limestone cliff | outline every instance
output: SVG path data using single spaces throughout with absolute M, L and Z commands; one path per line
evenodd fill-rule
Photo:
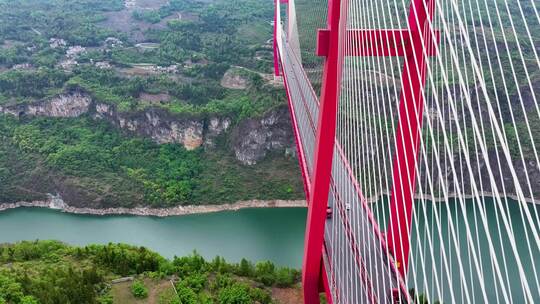
M 8 106 L 4 108 L 0 107 L 0 111 L 18 116 L 28 115 L 54 117 L 77 117 L 88 112 L 91 104 L 92 100 L 89 96 L 83 93 L 77 91 L 58 95 L 48 100 L 28 104 L 24 104 L 13 106 Z
M 188 150 L 192 150 L 202 146 L 206 149 L 214 148 L 218 137 L 231 131 L 232 137 L 232 145 L 231 149 L 242 164 L 253 165 L 265 157 L 269 151 L 289 151 L 293 144 L 293 136 L 286 107 L 279 108 L 269 112 L 261 118 L 250 118 L 233 125 L 232 118 L 215 116 L 206 118 L 200 117 L 178 116 L 158 107 L 149 108 L 141 111 L 129 112 L 119 112 L 115 106 L 95 101 L 87 94 L 78 90 L 58 95 L 52 98 L 28 104 L 22 104 L 0 107 L 0 112 L 11 114 L 17 116 L 77 117 L 87 113 L 96 119 L 103 119 L 129 133 L 149 138 L 158 143 L 176 143 L 181 144 Z
M 164 110 L 155 108 L 151 108 L 145 111 L 130 113 L 117 112 L 114 107 L 106 104 L 96 103 L 94 118 L 105 119 L 119 127 L 141 136 L 148 137 L 158 143 L 178 143 L 183 145 L 186 149 L 191 150 L 195 149 L 201 146 L 204 141 L 204 120 L 195 118 L 181 118 L 175 117 Z
M 265 157 L 268 152 L 276 150 L 288 151 L 294 144 L 292 131 L 290 123 L 290 118 L 286 106 L 281 108 L 271 111 L 261 118 L 253 118 L 244 120 L 234 129 L 232 137 L 233 145 L 233 149 L 237 159 L 244 164 L 248 165 L 252 165 L 261 159 Z

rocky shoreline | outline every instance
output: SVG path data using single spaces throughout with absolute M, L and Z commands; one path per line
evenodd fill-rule
M 11 203 L 0 203 L 0 212 L 15 208 L 32 207 L 46 208 L 59 210 L 66 213 L 96 215 L 102 216 L 111 215 L 124 215 L 147 216 L 162 217 L 210 213 L 224 211 L 235 211 L 248 208 L 279 208 L 302 207 L 306 207 L 306 201 L 302 200 L 254 200 L 242 201 L 231 204 L 211 205 L 200 205 L 180 206 L 168 208 L 149 208 L 145 207 L 129 208 L 106 208 L 102 209 L 82 208 L 73 207 L 66 205 L 59 197 L 50 196 L 48 200 L 42 201 L 23 202 Z
M 237 211 L 241 209 L 254 208 L 284 208 L 307 207 L 306 200 L 251 200 L 241 201 L 230 204 L 196 205 L 179 206 L 167 208 L 151 208 L 147 207 L 125 208 L 105 208 L 101 209 L 73 207 L 68 205 L 58 196 L 49 195 L 48 200 L 39 201 L 8 203 L 0 203 L 0 212 L 12 209 L 29 207 L 32 208 L 45 208 L 59 210 L 66 213 L 104 216 L 111 215 L 123 215 L 146 216 L 162 217 L 209 213 L 225 211 Z M 424 195 L 423 199 L 438 203 L 445 201 L 444 199 Z M 389 193 L 382 193 L 373 198 L 368 198 L 367 202 L 374 203 Z M 528 203 L 540 204 L 540 201 L 525 198 Z M 506 196 L 514 200 L 519 200 L 518 196 L 512 195 Z M 492 193 L 484 192 L 481 196 L 492 196 Z M 475 197 L 466 194 L 465 199 L 470 199 Z M 455 198 L 457 194 L 450 194 L 448 198 Z M 415 199 L 422 199 L 421 195 L 415 195 Z

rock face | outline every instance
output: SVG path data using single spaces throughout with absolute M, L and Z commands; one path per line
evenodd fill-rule
M 221 117 L 215 116 L 208 118 L 186 117 L 179 117 L 159 108 L 150 108 L 146 110 L 137 112 L 120 112 L 112 105 L 93 101 L 89 95 L 79 91 L 74 91 L 59 95 L 50 99 L 28 104 L 0 107 L 0 112 L 11 114 L 19 117 L 25 115 L 55 117 L 77 117 L 86 113 L 97 119 L 103 119 L 118 127 L 131 133 L 150 138 L 158 143 L 175 143 L 182 144 L 187 150 L 192 150 L 202 146 L 206 149 L 215 148 L 217 138 L 232 129 L 232 120 L 228 117 Z M 289 155 L 294 155 L 293 135 L 286 106 L 271 111 L 261 118 L 254 118 L 245 120 L 234 126 L 232 133 L 232 149 L 237 158 L 243 165 L 254 165 L 272 151 L 283 151 Z
M 239 70 L 235 68 L 231 68 L 225 73 L 220 83 L 223 87 L 231 89 L 238 89 L 236 90 L 246 89 L 249 83 L 249 80 L 245 77 L 239 74 Z
M 517 186 L 519 185 L 524 193 L 525 197 L 531 197 L 527 180 L 528 178 L 531 186 L 532 195 L 537 198 L 540 193 L 540 166 L 532 159 L 522 161 L 520 158 L 513 159 L 512 166 L 515 170 L 518 183 L 515 182 L 512 176 L 511 169 L 506 161 L 501 161 L 504 157 L 501 152 L 493 148 L 488 150 L 488 156 L 486 160 L 482 155 L 476 155 L 471 161 L 472 173 L 468 170 L 464 155 L 457 154 L 453 161 L 458 175 L 463 177 L 463 182 L 459 181 L 460 186 L 476 184 L 476 187 L 487 193 L 501 193 L 505 192 L 511 195 L 518 193 Z M 457 185 L 455 181 L 449 180 L 447 189 L 451 193 L 456 193 L 458 189 Z M 495 185 L 492 185 L 489 176 L 488 165 L 492 168 Z M 445 172 L 451 172 L 449 165 Z
M 289 151 L 294 146 L 292 130 L 290 123 L 288 111 L 286 107 L 281 107 L 268 113 L 263 117 L 259 119 L 248 119 L 242 122 L 234 129 L 232 141 L 236 158 L 245 165 L 253 165 L 266 156 L 268 152 L 275 150 Z
M 27 105 L 21 105 L 11 108 L 4 109 L 4 112 L 19 116 L 26 115 L 56 117 L 77 117 L 89 111 L 92 100 L 88 95 L 78 92 L 70 92 L 72 93 L 61 94 L 49 100 Z
M 205 146 L 210 148 L 215 146 L 215 139 L 222 133 L 227 131 L 231 125 L 231 121 L 229 118 L 211 117 L 208 122 L 204 144 Z
M 103 117 L 110 121 L 122 129 L 126 129 L 139 135 L 151 138 L 158 143 L 177 143 L 181 144 L 188 150 L 192 150 L 201 146 L 203 142 L 203 131 L 204 121 L 199 119 L 191 118 L 179 119 L 160 109 L 151 109 L 141 113 L 118 113 L 110 106 L 102 104 L 96 104 L 96 112 L 99 117 Z

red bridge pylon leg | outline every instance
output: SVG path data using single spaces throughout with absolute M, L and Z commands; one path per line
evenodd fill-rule
M 400 274 L 406 280 L 407 275 L 410 244 L 410 237 L 412 210 L 415 190 L 417 157 L 423 119 L 424 103 L 423 91 L 425 82 L 428 56 L 431 54 L 438 35 L 433 35 L 429 20 L 432 19 L 434 0 L 412 0 L 408 19 L 409 31 L 405 34 L 410 46 L 406 54 L 402 75 L 402 89 L 398 112 L 398 125 L 395 137 L 395 151 L 393 163 L 392 188 L 390 202 L 390 221 L 387 233 L 387 240 L 388 248 L 394 256 Z
M 304 295 L 304 303 L 315 304 L 319 303 L 319 282 L 321 270 L 324 231 L 329 193 L 336 129 L 337 108 L 340 90 L 341 62 L 339 51 L 340 32 L 341 0 L 329 0 L 328 7 L 328 55 L 324 64 L 323 85 L 321 92 L 314 159 L 312 182 L 312 192 L 310 197 L 305 238 L 305 247 L 303 263 L 303 274 L 302 279 Z
M 277 36 L 277 17 L 280 13 L 278 10 L 279 7 L 276 2 L 281 0 L 274 0 L 274 15 L 273 40 L 273 50 L 274 70 L 274 76 L 280 76 L 279 59 L 278 49 L 277 42 L 278 37 Z

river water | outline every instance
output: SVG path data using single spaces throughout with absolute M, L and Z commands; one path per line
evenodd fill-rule
M 269 260 L 279 265 L 301 268 L 306 216 L 306 208 L 264 208 L 162 218 L 130 216 L 98 216 L 69 214 L 53 210 L 37 208 L 20 208 L 0 213 L 0 243 L 40 239 L 54 239 L 77 245 L 97 243 L 120 242 L 148 247 L 169 258 L 189 254 L 195 249 L 208 259 L 220 255 L 233 263 L 244 257 L 252 261 Z M 411 262 L 408 281 L 409 286 L 423 291 L 436 298 L 437 281 L 443 291 L 443 302 L 464 302 L 466 295 L 462 285 L 459 281 L 459 259 L 466 270 L 472 300 L 479 303 L 484 301 L 475 271 L 483 272 L 487 297 L 494 302 L 503 297 L 500 285 L 510 286 L 507 291 L 510 297 L 519 303 L 526 299 L 521 298 L 522 288 L 517 269 L 517 264 L 506 234 L 501 232 L 502 224 L 495 200 L 487 198 L 480 204 L 468 199 L 464 203 L 467 209 L 462 213 L 457 201 L 452 200 L 448 203 L 417 203 L 415 218 L 423 219 L 420 224 L 414 224 L 412 229 L 415 236 L 420 231 L 421 239 L 412 238 L 411 251 Z M 503 205 L 509 217 L 516 243 L 516 249 L 521 259 L 526 279 L 531 286 L 533 299 L 540 302 L 540 292 L 535 279 L 535 267 L 540 259 L 540 251 L 532 237 L 532 230 L 522 223 L 520 203 L 510 200 Z M 478 206 L 483 206 L 495 254 L 490 256 L 484 226 L 480 225 L 479 215 L 481 211 Z M 499 265 L 506 264 L 501 271 L 501 283 L 493 271 L 493 259 L 498 259 Z M 526 204 L 533 215 L 535 225 L 539 224 L 536 216 L 540 214 L 540 205 Z M 457 229 L 459 244 L 451 242 L 450 221 Z M 476 252 L 481 252 L 479 264 L 470 259 L 472 246 L 476 247 Z M 466 224 L 470 226 L 474 243 L 467 243 Z M 375 209 L 379 221 L 384 222 L 385 214 Z M 442 223 L 441 234 L 437 234 L 437 221 Z M 444 244 L 447 257 L 443 256 L 439 248 Z M 374 205 L 387 211 L 387 206 L 383 203 Z M 431 246 L 428 241 L 431 234 Z M 448 293 L 454 290 L 454 296 Z M 436 219 L 433 214 L 440 214 Z M 433 273 L 440 277 L 436 279 Z
M 533 303 L 540 303 L 540 286 L 538 282 L 540 254 L 540 243 L 536 242 L 533 231 L 539 232 L 540 216 L 540 204 L 523 203 L 510 199 L 500 201 L 490 197 L 485 197 L 480 201 L 469 199 L 462 200 L 452 199 L 448 202 L 416 201 L 412 227 L 408 277 L 408 287 L 422 291 L 430 299 L 438 299 L 445 303 L 511 303 L 527 303 L 528 299 L 524 297 L 523 281 L 528 285 Z M 377 204 L 378 210 L 374 209 L 380 223 L 387 223 L 388 198 Z M 534 230 L 524 218 L 526 208 L 530 213 Z M 501 210 L 503 210 L 509 226 L 505 226 Z M 516 241 L 513 247 L 510 239 Z M 380 224 L 383 229 L 387 224 Z M 523 272 L 519 274 L 520 266 Z M 484 216 L 486 221 L 481 221 Z
M 243 258 L 253 261 L 269 260 L 279 265 L 300 268 L 302 259 L 306 213 L 306 208 L 277 208 L 243 209 L 238 211 L 222 212 L 196 215 L 174 216 L 165 218 L 130 216 L 99 216 L 67 214 L 59 211 L 40 208 L 17 208 L 0 213 L 0 243 L 40 239 L 55 239 L 74 245 L 84 245 L 94 243 L 120 242 L 147 247 L 169 258 L 186 255 L 195 250 L 209 259 L 217 255 L 224 257 L 228 262 L 235 262 Z

